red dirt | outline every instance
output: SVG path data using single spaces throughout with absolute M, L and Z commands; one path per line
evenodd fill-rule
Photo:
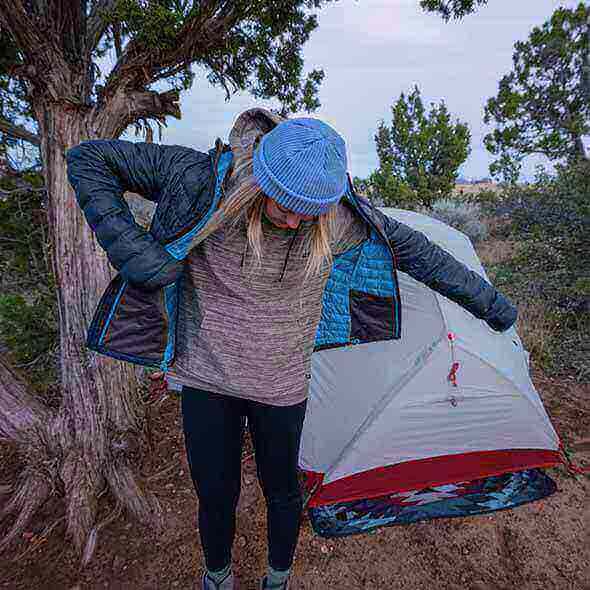
M 590 590 L 589 555 L 590 508 L 588 502 L 590 479 L 585 476 L 573 477 L 561 468 L 549 471 L 560 491 L 546 500 L 511 510 L 477 517 L 431 521 L 415 525 L 384 528 L 373 533 L 334 540 L 323 539 L 314 535 L 308 521 L 304 520 L 294 568 L 297 589 L 349 589 L 369 588 L 442 590 L 533 589 Z M 58 530 L 46 541 L 37 546 L 35 537 L 28 541 L 30 554 L 15 562 L 15 553 L 2 555 L 0 565 L 0 589 L 78 590 L 119 589 L 191 589 L 203 565 L 196 526 L 196 502 L 184 455 L 177 401 L 169 398 L 164 404 L 154 428 L 154 472 L 171 464 L 176 465 L 167 475 L 151 483 L 164 507 L 166 529 L 160 536 L 121 519 L 101 534 L 95 556 L 88 567 L 80 572 L 77 558 Z M 266 541 L 264 504 L 256 480 L 253 459 L 246 453 L 235 550 L 235 572 L 241 577 L 243 590 L 254 590 L 266 563 Z M 580 463 L 589 464 L 590 410 L 590 387 L 563 380 L 555 381 L 538 374 L 535 379 L 554 424 L 566 443 L 580 449 L 575 456 Z M 58 513 L 59 504 L 48 506 L 30 528 L 31 534 L 39 533 L 51 515 Z M 17 467 L 6 452 L 2 476 Z

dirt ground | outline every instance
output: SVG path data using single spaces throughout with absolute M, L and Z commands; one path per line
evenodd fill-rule
M 368 589 L 379 588 L 413 590 L 456 589 L 531 589 L 590 590 L 590 506 L 588 502 L 590 479 L 586 476 L 572 476 L 562 468 L 549 471 L 558 484 L 558 492 L 548 499 L 512 510 L 477 517 L 439 520 L 406 526 L 383 528 L 374 533 L 327 541 L 316 536 L 305 518 L 294 567 L 294 589 Z M 56 529 L 47 541 L 39 543 L 37 537 L 48 517 L 57 513 L 58 503 L 36 519 L 22 548 L 30 545 L 28 555 L 16 559 L 17 553 L 0 555 L 0 589 L 81 590 L 116 589 L 192 589 L 203 566 L 196 525 L 196 502 L 184 454 L 177 400 L 170 398 L 163 403 L 158 421 L 153 425 L 155 442 L 154 473 L 171 464 L 171 471 L 151 483 L 164 507 L 166 523 L 165 533 L 158 535 L 120 519 L 100 534 L 96 554 L 88 567 L 80 571 L 74 551 L 63 540 L 62 531 Z M 243 590 L 254 590 L 266 563 L 266 532 L 264 503 L 256 481 L 253 457 L 246 451 L 235 551 L 235 568 Z M 539 374 L 534 377 L 554 424 L 567 445 L 575 445 L 577 462 L 590 463 L 590 387 L 565 380 L 551 380 Z M 1 475 L 6 475 L 6 461 Z

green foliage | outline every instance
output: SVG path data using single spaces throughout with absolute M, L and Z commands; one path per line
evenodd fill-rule
M 4 343 L 9 348 L 20 363 L 29 363 L 46 354 L 52 349 L 55 344 L 56 335 L 55 330 L 55 318 L 47 315 L 53 305 L 42 296 L 30 303 L 21 295 L 0 295 L 0 334 Z
M 519 244 L 518 252 L 509 266 L 513 273 L 503 286 L 495 277 L 495 282 L 509 294 L 515 293 L 524 301 L 536 299 L 542 301 L 550 311 L 556 329 L 550 346 L 551 358 L 546 359 L 547 367 L 557 372 L 564 370 L 575 373 L 581 381 L 590 381 L 590 265 L 590 161 L 577 161 L 565 166 L 558 166 L 556 175 L 540 174 L 532 185 L 509 187 L 498 203 L 495 213 L 510 218 L 511 238 Z
M 567 165 L 558 165 L 556 174 L 552 176 L 543 170 L 539 171 L 535 182 L 526 186 L 512 186 L 506 190 L 503 201 L 503 206 L 510 215 L 514 228 L 522 234 L 560 234 L 569 241 L 573 240 L 579 242 L 580 248 L 579 254 L 588 257 L 590 263 L 590 241 L 582 248 L 582 242 L 590 239 L 590 161 L 580 160 Z
M 485 110 L 485 122 L 496 124 L 496 129 L 485 137 L 485 145 L 490 152 L 499 157 L 490 168 L 492 175 L 513 183 L 518 176 L 522 159 L 530 154 L 540 153 L 552 160 L 561 160 L 581 153 L 581 136 L 590 134 L 590 74 L 587 70 L 590 38 L 589 25 L 590 7 L 581 2 L 576 9 L 559 8 L 543 26 L 534 28 L 526 42 L 516 42 L 513 58 L 513 71 L 501 79 L 497 96 L 488 100 Z
M 322 70 L 313 70 L 304 76 L 302 48 L 318 25 L 317 18 L 313 12 L 331 0 L 290 0 L 277 3 L 270 0 L 235 0 L 230 3 L 221 2 L 203 3 L 187 0 L 160 0 L 154 3 L 143 0 L 118 0 L 111 12 L 103 14 L 113 26 L 117 26 L 123 41 L 132 40 L 147 50 L 166 51 L 173 50 L 183 43 L 185 35 L 203 36 L 200 49 L 190 57 L 178 53 L 173 63 L 163 68 L 175 73 L 165 78 L 177 88 L 188 89 L 194 80 L 189 67 L 193 64 L 202 65 L 208 72 L 208 79 L 211 84 L 221 86 L 226 90 L 228 99 L 232 91 L 247 90 L 256 97 L 265 99 L 276 98 L 281 103 L 283 112 L 317 109 L 320 105 L 317 94 L 324 75 Z M 219 26 L 209 33 L 207 22 L 218 23 L 225 18 L 227 25 Z M 100 51 L 114 42 L 107 38 Z
M 131 36 L 147 48 L 155 48 L 168 49 L 173 48 L 188 12 L 187 8 L 174 1 L 144 2 L 133 0 L 118 0 L 112 13 L 105 13 L 106 21 L 120 26 L 122 34 Z
M 380 206 L 394 207 L 411 210 L 418 210 L 422 205 L 415 190 L 407 183 L 392 174 L 388 168 L 380 168 L 372 173 L 367 180 L 367 194 L 370 200 Z
M 477 205 L 481 209 L 483 214 L 493 209 L 497 208 L 502 197 L 500 191 L 488 190 L 481 190 L 477 192 L 460 195 L 455 195 L 453 199 L 469 204 Z
M 449 20 L 451 18 L 460 18 L 475 11 L 479 6 L 487 4 L 487 0 L 421 0 L 420 4 L 423 9 L 430 12 L 435 12 L 441 14 L 445 20 Z
M 392 106 L 392 124 L 390 128 L 381 121 L 375 138 L 380 167 L 369 177 L 373 192 L 379 195 L 386 205 L 399 207 L 420 206 L 430 208 L 435 201 L 450 196 L 455 184 L 459 167 L 467 158 L 470 152 L 470 134 L 467 124 L 459 121 L 454 122 L 443 100 L 439 105 L 431 104 L 431 111 L 427 113 L 417 86 L 407 98 L 402 92 L 399 100 Z
M 47 226 L 44 191 L 21 192 L 15 195 L 0 201 L 0 338 L 2 345 L 8 348 L 17 364 L 25 368 L 34 386 L 49 383 L 55 379 L 54 353 L 57 337 L 57 313 L 54 283 L 50 268 L 47 241 Z M 26 178 L 34 187 L 42 183 L 42 176 L 27 172 Z M 10 190 L 14 188 L 15 180 L 1 179 L 0 188 Z M 26 180 L 21 176 L 20 181 Z

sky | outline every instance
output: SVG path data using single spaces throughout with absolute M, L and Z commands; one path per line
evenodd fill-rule
M 460 170 L 461 177 L 474 179 L 488 176 L 491 159 L 483 144 L 483 138 L 490 129 L 483 124 L 483 108 L 488 98 L 496 95 L 499 80 L 511 70 L 513 47 L 517 40 L 526 40 L 532 28 L 543 24 L 557 7 L 575 7 L 579 0 L 489 0 L 489 4 L 463 20 L 446 23 L 439 16 L 423 13 L 417 0 L 341 0 L 323 7 L 319 14 L 319 26 L 303 49 L 306 69 L 323 68 L 326 74 L 318 95 L 323 106 L 310 115 L 302 112 L 295 115 L 319 117 L 334 127 L 346 139 L 350 171 L 354 176 L 365 177 L 378 166 L 374 137 L 379 121 L 391 122 L 390 108 L 403 92 L 407 94 L 417 83 L 425 103 L 445 101 L 453 117 L 468 122 L 472 135 L 471 154 Z M 218 136 L 226 141 L 232 124 L 239 113 L 254 106 L 277 106 L 272 102 L 258 101 L 246 93 L 235 94 L 226 102 L 224 89 L 213 87 L 207 82 L 204 71 L 195 68 L 196 78 L 192 88 L 181 96 L 182 120 L 169 119 L 161 143 L 186 145 L 201 150 L 208 150 Z M 528 158 L 523 168 L 523 179 L 533 178 L 535 166 L 543 162 L 538 158 Z M 133 132 L 123 138 L 135 139 Z

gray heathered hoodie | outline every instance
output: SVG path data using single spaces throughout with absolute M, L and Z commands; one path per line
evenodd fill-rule
M 311 281 L 302 282 L 306 259 L 301 246 L 311 227 L 311 223 L 302 223 L 297 231 L 278 228 L 263 216 L 264 243 L 261 269 L 252 270 L 249 257 L 254 254 L 247 252 L 246 227 L 243 223 L 230 233 L 222 226 L 190 252 L 179 309 L 177 358 L 167 377 L 171 388 L 179 388 L 184 385 L 268 404 L 284 406 L 299 403 L 307 397 L 311 367 L 311 359 L 317 327 L 321 316 L 322 296 L 331 268 L 325 265 L 320 274 Z M 256 137 L 266 132 L 281 119 L 261 109 L 247 112 L 238 118 L 230 135 L 231 150 L 251 149 Z M 358 245 L 367 237 L 367 227 L 344 205 L 340 202 L 337 206 L 337 235 L 333 238 L 332 253 L 336 255 Z

